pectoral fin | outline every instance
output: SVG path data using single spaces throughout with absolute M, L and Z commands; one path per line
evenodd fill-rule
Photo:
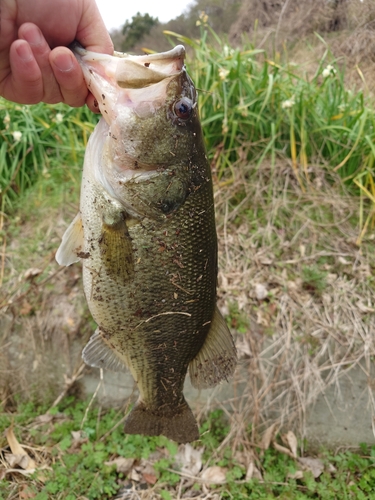
M 231 334 L 227 325 L 219 310 L 216 307 L 210 329 L 204 344 L 198 354 L 191 362 L 189 366 L 189 372 L 192 385 L 197 388 L 207 388 L 216 386 L 220 382 L 227 379 L 233 375 L 237 361 L 236 349 Z
M 57 262 L 61 265 L 68 266 L 74 263 L 79 261 L 82 256 L 83 247 L 84 241 L 82 221 L 80 213 L 78 213 L 69 226 L 63 236 L 62 241 L 56 253 L 55 257 Z
M 104 338 L 99 327 L 91 337 L 89 341 L 83 350 L 82 357 L 85 363 L 92 367 L 103 368 L 117 372 L 124 372 L 128 369 L 125 361 L 108 342 Z
M 106 220 L 103 221 L 102 234 L 99 242 L 100 250 L 104 265 L 109 276 L 117 282 L 121 284 L 127 281 L 133 277 L 134 273 L 133 252 L 132 243 L 125 220 L 122 216 L 116 221 L 106 222 Z

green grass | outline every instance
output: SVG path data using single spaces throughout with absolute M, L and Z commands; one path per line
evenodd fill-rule
M 169 33 L 191 47 L 195 53 L 188 62 L 189 70 L 200 92 L 199 106 L 210 158 L 221 184 L 230 183 L 235 169 L 249 162 L 254 166 L 254 177 L 246 179 L 255 183 L 257 169 L 266 158 L 275 170 L 278 157 L 289 158 L 296 178 L 304 190 L 313 189 L 310 163 L 319 163 L 326 173 L 336 171 L 360 193 L 358 216 L 362 236 L 371 227 L 375 204 L 373 104 L 361 91 L 352 91 L 344 86 L 344 70 L 333 61 L 328 49 L 310 78 L 286 61 L 268 59 L 265 53 L 251 46 L 235 49 L 217 37 L 207 25 L 203 25 L 201 40 L 191 40 Z M 123 416 L 121 412 L 95 408 L 87 412 L 87 403 L 68 398 L 50 412 L 55 418 L 43 424 L 35 419 L 46 413 L 47 407 L 19 403 L 13 412 L 3 411 L 0 415 L 0 449 L 9 453 L 3 431 L 13 423 L 19 443 L 29 445 L 38 464 L 49 465 L 27 478 L 18 473 L 7 475 L 0 483 L 0 498 L 19 498 L 26 497 L 38 499 L 112 498 L 122 485 L 129 481 L 128 477 L 105 463 L 119 457 L 151 461 L 157 480 L 157 492 L 163 500 L 176 498 L 181 476 L 175 461 L 178 446 L 162 437 L 152 438 L 125 435 L 117 424 Z M 62 105 L 23 106 L 0 100 L 0 190 L 1 211 L 12 215 L 13 232 L 20 231 L 14 214 L 22 199 L 22 218 L 31 217 L 35 206 L 53 204 L 54 193 L 78 182 L 87 140 L 98 118 L 86 109 L 72 109 Z M 375 447 L 362 446 L 359 452 L 318 453 L 324 465 L 324 472 L 317 479 L 306 469 L 297 480 L 296 472 L 302 470 L 298 461 L 272 448 L 263 451 L 252 442 L 251 428 L 239 443 L 222 444 L 230 429 L 230 424 L 222 410 L 215 410 L 201 424 L 201 440 L 194 447 L 204 447 L 202 458 L 205 467 L 216 465 L 226 469 L 226 485 L 214 487 L 223 499 L 375 499 Z M 321 296 L 328 287 L 324 261 L 309 265 L 285 267 L 289 280 L 301 275 L 303 289 L 315 296 Z M 29 245 L 16 250 L 26 266 L 28 254 L 38 254 L 40 244 L 52 251 L 57 243 L 44 242 L 41 228 Z M 249 330 L 249 320 L 234 303 L 229 305 L 229 325 L 241 332 Z M 264 480 L 246 479 L 246 467 L 238 457 L 248 449 L 254 453 L 256 465 Z M 250 203 L 238 217 L 246 216 L 253 231 L 264 223 L 267 205 L 256 211 Z M 281 231 L 288 223 L 293 230 L 293 212 L 301 209 L 296 202 L 274 226 Z M 322 223 L 333 222 L 328 204 L 315 216 Z M 239 190 L 231 200 L 231 206 L 238 206 L 245 197 Z M 253 241 L 259 247 L 271 244 L 261 234 Z M 272 301 L 270 296 L 258 307 L 266 309 Z M 72 433 L 81 431 L 82 442 L 77 443 Z M 329 63 L 333 65 L 326 76 L 322 76 Z M 68 187 L 66 202 L 72 202 Z M 273 196 L 272 186 L 265 196 Z M 271 238 L 281 238 L 276 231 Z
M 210 158 L 220 180 L 229 179 L 239 162 L 252 161 L 255 170 L 266 157 L 274 164 L 277 157 L 290 158 L 295 175 L 303 189 L 309 189 L 313 180 L 309 165 L 318 163 L 328 172 L 337 171 L 360 195 L 359 216 L 361 231 L 359 243 L 363 235 L 374 222 L 375 210 L 375 186 L 374 177 L 375 141 L 373 101 L 365 97 L 363 91 L 348 89 L 345 84 L 345 69 L 334 60 L 328 47 L 311 76 L 304 75 L 302 70 L 278 56 L 276 60 L 269 59 L 267 54 L 248 43 L 241 48 L 233 48 L 210 28 L 206 18 L 201 18 L 201 39 L 193 40 L 171 32 L 166 32 L 174 44 L 176 39 L 192 48 L 193 53 L 188 61 L 188 69 L 200 93 L 199 108 Z M 86 109 L 71 109 L 63 105 L 51 106 L 41 104 L 34 106 L 23 106 L 0 100 L 0 123 L 4 124 L 1 131 L 0 170 L 1 209 L 9 212 L 15 200 L 41 175 L 47 178 L 54 171 L 64 172 L 62 181 L 67 182 L 70 166 L 82 166 L 82 159 L 88 136 L 97 120 L 96 116 Z
M 45 415 L 47 408 L 34 406 L 30 403 L 18 406 L 17 413 L 3 412 L 0 416 L 0 431 L 2 436 L 7 428 L 13 424 L 15 434 L 20 444 L 32 446 L 26 450 L 37 460 L 37 472 L 27 477 L 15 473 L 7 475 L 0 483 L 0 498 L 18 498 L 17 492 L 26 491 L 37 500 L 86 498 L 91 500 L 113 498 L 122 485 L 130 482 L 125 473 L 117 472 L 115 466 L 105 464 L 115 458 L 121 457 L 135 459 L 134 466 L 140 465 L 143 458 L 151 462 L 156 481 L 155 488 L 159 499 L 175 498 L 181 479 L 180 470 L 176 463 L 177 445 L 163 437 L 150 438 L 136 435 L 123 435 L 122 426 L 116 426 L 123 414 L 114 410 L 105 411 L 94 408 L 87 412 L 87 402 L 76 403 L 72 398 L 65 398 L 58 407 L 50 410 L 51 420 L 44 423 L 38 422 L 37 416 Z M 272 448 L 263 451 L 255 448 L 255 463 L 264 480 L 245 479 L 246 471 L 238 456 L 250 445 L 244 441 L 236 447 L 221 446 L 229 430 L 229 423 L 222 410 L 216 410 L 210 414 L 201 426 L 201 441 L 196 444 L 196 448 L 204 447 L 202 460 L 205 467 L 215 465 L 223 468 L 226 472 L 226 484 L 213 487 L 223 499 L 265 499 L 280 498 L 333 500 L 338 499 L 375 499 L 375 448 L 362 445 L 359 452 L 342 452 L 335 454 L 322 451 L 319 455 L 325 471 L 316 479 L 310 471 L 305 471 L 295 479 L 297 471 L 302 470 L 298 461 Z M 80 440 L 74 439 L 72 432 L 80 431 Z M 5 438 L 1 437 L 2 449 L 7 452 Z M 198 482 L 195 488 L 199 493 L 201 487 Z M 42 463 L 49 468 L 41 468 Z
M 64 105 L 51 106 L 42 103 L 34 106 L 28 106 L 12 103 L 0 98 L 0 121 L 2 125 L 0 129 L 0 210 L 7 213 L 12 212 L 19 198 L 24 196 L 27 190 L 41 179 L 47 191 L 49 184 L 65 184 L 77 179 L 76 170 L 81 171 L 84 153 L 89 135 L 93 130 L 98 118 L 86 108 L 74 109 Z
M 188 63 L 188 69 L 197 88 L 201 90 L 199 107 L 209 153 L 219 179 L 228 176 L 239 163 L 246 161 L 253 163 L 255 171 L 266 158 L 270 158 L 273 164 L 278 157 L 290 159 L 295 175 L 303 189 L 310 189 L 313 179 L 309 168 L 310 164 L 318 164 L 329 173 L 338 172 L 342 178 L 361 197 L 359 211 L 360 225 L 363 231 L 359 240 L 374 221 L 375 207 L 375 180 L 374 169 L 375 149 L 373 145 L 375 138 L 373 100 L 365 98 L 363 90 L 352 90 L 345 86 L 345 68 L 334 59 L 328 47 L 312 75 L 306 75 L 285 58 L 270 59 L 264 51 L 255 48 L 249 43 L 241 48 L 233 48 L 223 39 L 219 38 L 209 25 L 203 23 L 200 40 L 193 40 L 172 32 L 165 32 L 171 39 L 171 44 L 175 39 L 193 48 L 193 54 Z

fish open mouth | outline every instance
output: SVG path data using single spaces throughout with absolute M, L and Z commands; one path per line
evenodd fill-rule
M 180 75 L 185 69 L 184 63 L 185 53 L 185 47 L 179 45 L 167 52 L 136 56 L 115 52 L 113 56 L 91 52 L 86 50 L 76 42 L 70 47 L 81 66 L 88 87 L 97 100 L 99 108 L 107 122 L 111 122 L 118 111 L 118 105 L 123 105 L 134 110 L 138 116 L 145 117 L 156 110 L 164 103 L 166 96 L 166 89 L 170 80 Z

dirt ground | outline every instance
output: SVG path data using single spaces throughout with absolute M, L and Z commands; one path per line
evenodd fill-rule
M 327 182 L 321 166 L 310 166 L 310 180 L 304 191 L 296 180 L 288 160 L 272 165 L 265 161 L 256 172 L 252 165 L 234 165 L 235 177 L 217 183 L 215 195 L 219 241 L 219 307 L 228 319 L 236 339 L 240 368 L 235 379 L 244 389 L 229 401 L 233 421 L 232 432 L 240 436 L 250 422 L 255 433 L 273 422 L 296 430 L 304 436 L 308 409 L 330 387 L 339 389 L 339 381 L 358 366 L 365 373 L 367 406 L 374 408 L 373 392 L 374 372 L 372 361 L 375 351 L 373 333 L 375 329 L 374 278 L 375 258 L 372 251 L 374 235 L 369 232 L 360 248 L 356 244 L 358 233 L 358 200 L 347 193 L 340 182 Z M 80 264 L 61 269 L 54 260 L 54 254 L 65 229 L 75 213 L 76 207 L 63 204 L 51 211 L 47 201 L 31 215 L 20 215 L 21 220 L 5 227 L 2 257 L 3 268 L 0 309 L 0 368 L 1 374 L 0 397 L 11 408 L 15 397 L 51 402 L 67 392 L 79 395 L 80 386 L 76 381 L 86 369 L 82 365 L 80 351 L 95 328 L 83 297 Z

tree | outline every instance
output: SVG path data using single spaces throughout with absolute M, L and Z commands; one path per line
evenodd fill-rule
M 122 46 L 122 50 L 126 51 L 130 49 L 146 35 L 149 33 L 152 27 L 157 25 L 159 22 L 158 18 L 154 18 L 147 14 L 142 15 L 139 11 L 135 16 L 133 16 L 131 21 L 126 21 L 122 29 L 122 32 L 125 37 Z

